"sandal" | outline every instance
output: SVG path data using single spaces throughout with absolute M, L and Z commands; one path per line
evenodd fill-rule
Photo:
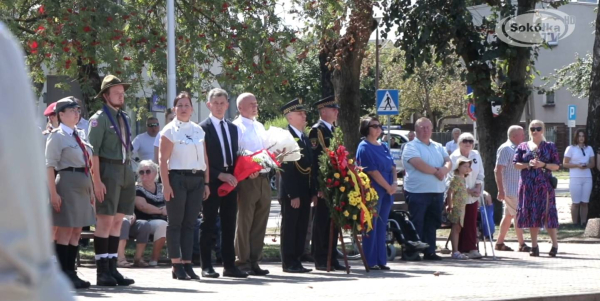
M 521 244 L 518 250 L 520 252 L 529 252 L 531 251 L 531 247 L 530 247 L 525 244 L 522 245 Z
M 470 258 L 466 255 L 459 252 L 455 252 L 454 254 L 453 252 L 451 258 L 456 259 L 465 260 Z
M 117 266 L 120 268 L 128 268 L 132 267 L 132 264 L 125 259 L 127 258 L 119 258 L 117 262 Z
M 495 250 L 502 251 L 514 251 L 513 249 L 507 246 L 503 243 L 497 243 L 495 246 Z
M 140 260 L 134 260 L 133 266 L 141 268 L 144 268 L 149 266 L 149 264 L 142 259 L 138 259 Z

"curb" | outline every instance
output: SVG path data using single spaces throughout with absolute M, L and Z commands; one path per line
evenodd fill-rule
M 576 239 L 568 239 L 558 240 L 558 243 L 579 244 L 600 244 L 600 239 L 595 238 L 585 239 L 578 238 Z M 505 239 L 504 241 L 506 242 L 513 243 L 519 242 L 515 239 Z M 445 237 L 438 237 L 437 236 L 436 241 L 442 241 L 444 242 L 448 239 Z M 486 242 L 488 241 L 486 238 Z M 496 241 L 496 239 L 493 240 Z M 542 241 L 544 240 L 539 240 Z
M 600 301 L 600 293 L 589 293 L 587 294 L 575 294 L 555 296 L 551 296 L 531 297 L 523 298 L 501 299 L 496 300 L 517 301 L 561 301 L 565 300 L 574 301 Z

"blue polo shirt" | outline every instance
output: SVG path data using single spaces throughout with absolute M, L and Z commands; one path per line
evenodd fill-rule
M 411 158 L 420 157 L 424 162 L 433 167 L 441 168 L 445 164 L 445 159 L 449 157 L 445 148 L 441 144 L 431 140 L 428 145 L 424 143 L 417 138 L 414 139 L 414 140 L 406 144 L 402 153 L 402 159 L 406 174 L 404 178 L 404 189 L 409 192 L 414 193 L 444 193 L 445 189 L 445 181 L 441 181 L 431 174 L 425 174 L 418 170 L 408 162 Z

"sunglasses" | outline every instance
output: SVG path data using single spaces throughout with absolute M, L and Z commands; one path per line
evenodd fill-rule
M 159 125 L 159 123 L 151 123 L 146 125 L 148 126 L 146 127 L 158 127 Z
M 144 174 L 149 175 L 153 172 L 150 170 L 141 170 L 138 172 L 140 176 L 143 176 Z
M 530 131 L 532 132 L 536 132 L 536 131 L 540 132 L 542 131 L 542 127 L 530 127 Z
M 470 139 L 466 139 L 461 141 L 464 143 L 469 144 L 473 144 L 474 142 L 475 141 Z
M 381 128 L 382 128 L 382 125 L 380 124 L 372 124 L 368 126 L 371 128 L 376 128 L 374 129 Z

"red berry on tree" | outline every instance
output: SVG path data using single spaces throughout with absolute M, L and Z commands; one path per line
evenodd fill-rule
M 91 31 L 91 27 L 89 26 L 85 26 L 83 29 L 84 32 L 90 32 Z

